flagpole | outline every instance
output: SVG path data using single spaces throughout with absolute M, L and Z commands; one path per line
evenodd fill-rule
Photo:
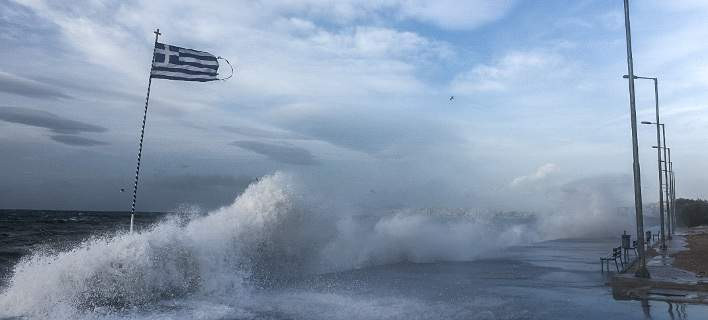
M 131 209 L 130 226 L 130 233 L 133 233 L 134 217 L 137 194 L 139 175 L 141 160 L 145 128 L 147 114 L 149 101 L 151 84 L 152 77 L 150 74 L 149 78 L 146 97 L 144 111 L 142 122 L 141 132 L 139 146 L 139 150 L 137 156 L 137 163 L 135 177 L 134 182 L 134 186 Z M 155 48 L 157 44 L 159 35 L 161 35 L 159 28 L 154 31 L 155 35 L 155 42 L 153 48 L 153 56 L 151 66 L 151 74 L 152 72 L 152 66 L 155 61 Z

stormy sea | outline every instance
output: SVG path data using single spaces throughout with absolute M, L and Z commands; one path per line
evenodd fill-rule
M 498 213 L 476 210 L 394 209 L 371 212 L 351 212 L 312 198 L 286 175 L 274 174 L 252 184 L 229 205 L 209 212 L 186 208 L 167 213 L 139 213 L 136 217 L 136 232 L 127 232 L 128 215 L 124 212 L 0 210 L 0 319 L 649 319 L 708 319 L 708 310 L 700 306 L 616 299 L 607 283 L 607 273 L 600 273 L 599 257 L 618 244 L 618 237 L 608 237 L 601 233 L 589 238 L 581 229 L 608 226 L 601 216 L 569 225 L 566 215 L 550 219 L 523 213 Z

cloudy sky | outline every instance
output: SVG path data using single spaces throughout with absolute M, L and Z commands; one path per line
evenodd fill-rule
M 279 170 L 301 177 L 313 190 L 353 204 L 384 206 L 451 206 L 532 209 L 546 205 L 557 195 L 587 183 L 612 192 L 622 205 L 631 205 L 631 154 L 627 87 L 622 1 L 521 1 L 507 0 L 428 1 L 406 0 L 356 1 L 289 0 L 285 1 L 78 1 L 70 3 L 36 0 L 0 1 L 0 173 L 0 208 L 19 208 L 129 210 L 129 194 L 118 190 L 131 187 L 155 28 L 160 27 L 162 42 L 209 52 L 228 58 L 237 68 L 235 77 L 225 82 L 195 83 L 159 80 L 153 81 L 142 169 L 139 210 L 168 210 L 187 203 L 211 208 L 229 203 L 254 178 Z M 708 4 L 703 1 L 646 1 L 633 1 L 632 16 L 636 74 L 660 77 L 660 99 L 677 173 L 678 196 L 708 198 L 707 135 L 708 59 Z M 639 131 L 644 199 L 656 202 L 655 130 L 643 125 Z M 639 120 L 653 120 L 653 87 L 649 81 L 637 82 Z

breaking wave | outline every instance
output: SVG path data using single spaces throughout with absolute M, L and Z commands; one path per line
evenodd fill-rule
M 475 259 L 502 247 L 540 240 L 535 219 L 527 215 L 505 217 L 483 212 L 424 210 L 399 210 L 354 214 L 352 209 L 338 207 L 308 196 L 294 178 L 282 173 L 274 173 L 251 185 L 230 205 L 203 215 L 183 216 L 175 215 L 142 232 L 130 234 L 121 232 L 109 236 L 93 238 L 69 250 L 57 253 L 40 251 L 22 259 L 14 268 L 14 273 L 0 295 L 0 317 L 25 316 L 41 318 L 72 318 L 79 314 L 102 312 L 119 312 L 184 297 L 228 297 L 233 300 L 247 300 L 250 291 L 291 276 L 306 273 L 320 273 L 407 261 L 416 262 Z

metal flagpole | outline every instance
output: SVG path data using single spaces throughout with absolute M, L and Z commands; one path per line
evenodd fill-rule
M 637 235 L 637 246 L 640 262 L 635 275 L 638 277 L 649 278 L 650 276 L 646 266 L 646 257 L 644 244 L 643 213 L 641 191 L 641 182 L 638 149 L 635 97 L 634 75 L 631 42 L 631 32 L 629 14 L 629 0 L 624 0 L 624 8 L 626 36 L 627 52 L 628 74 L 630 101 L 630 115 L 633 150 L 633 165 L 634 187 L 635 208 Z
M 141 132 L 139 146 L 139 150 L 137 156 L 137 163 L 135 176 L 134 183 L 134 187 L 132 201 L 130 223 L 130 233 L 133 233 L 134 217 L 137 194 L 139 175 L 141 160 L 145 128 L 150 92 L 152 76 L 149 77 L 143 117 L 142 122 Z M 159 28 L 154 31 L 155 35 L 155 42 L 153 48 L 153 56 L 151 66 L 151 74 L 152 72 L 152 66 L 155 61 L 155 49 L 158 39 L 159 35 L 161 35 Z

